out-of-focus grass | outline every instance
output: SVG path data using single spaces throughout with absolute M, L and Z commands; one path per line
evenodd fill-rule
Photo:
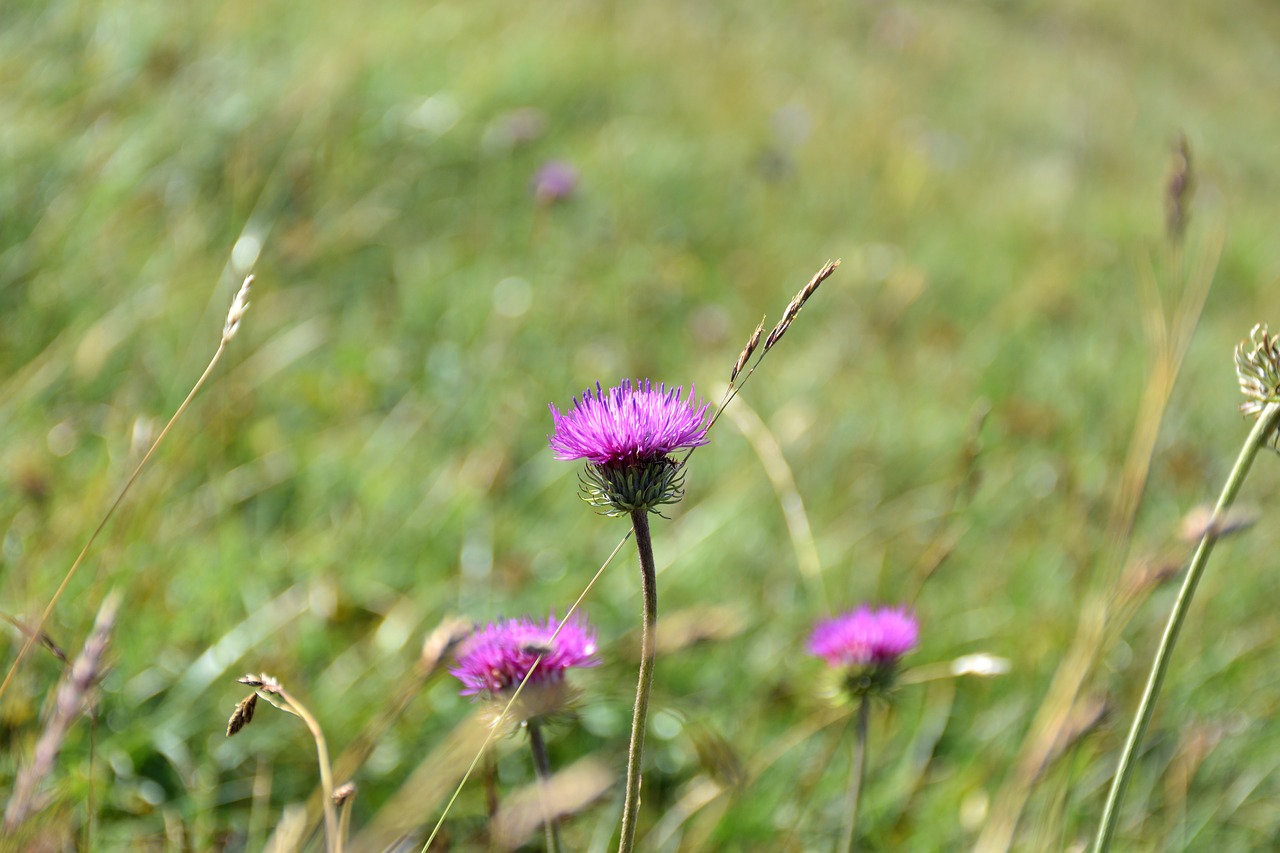
M 1228 354 L 1256 320 L 1276 320 L 1275 171 L 1276 10 L 1265 4 L 762 4 L 740 9 L 684 4 L 84 4 L 11 2 L 0 33 L 0 334 L 0 608 L 38 613 L 129 470 L 211 353 L 229 297 L 251 262 L 260 284 L 228 361 L 97 547 L 47 630 L 64 648 L 77 649 L 108 586 L 127 593 L 94 738 L 80 726 L 51 787 L 65 832 L 82 834 L 92 782 L 95 844 L 241 848 L 316 785 L 306 731 L 274 714 L 229 741 L 222 734 L 242 670 L 271 671 L 308 702 L 339 754 L 411 678 L 420 639 L 449 612 L 477 619 L 566 608 L 624 530 L 576 501 L 572 467 L 551 460 L 546 409 L 596 381 L 643 375 L 715 392 L 761 311 L 776 312 L 827 256 L 845 259 L 745 394 L 780 442 L 809 513 L 833 607 L 915 594 L 931 546 L 955 545 L 915 598 L 924 627 L 921 664 L 981 650 L 1012 659 L 1007 677 L 912 686 L 874 725 L 863 834 L 881 849 L 953 849 L 973 841 L 1071 636 L 1100 551 L 1146 365 L 1137 279 L 1149 257 L 1167 280 L 1161 205 L 1168 144 L 1178 130 L 1191 139 L 1199 181 L 1187 256 L 1216 228 L 1228 229 L 1219 274 L 1161 434 L 1132 554 L 1170 556 L 1180 514 L 1215 493 L 1243 435 Z M 747 442 L 726 422 L 690 470 L 688 498 L 655 528 L 664 614 L 723 604 L 743 622 L 736 636 L 676 651 L 659 661 L 642 831 L 658 822 L 730 747 L 747 781 L 688 818 L 671 842 L 731 849 L 822 848 L 834 837 L 849 745 L 841 723 L 814 731 L 817 667 L 800 649 L 820 606 L 805 590 L 772 488 Z M 1265 523 L 1221 549 L 1184 638 L 1128 805 L 1124 832 L 1135 849 L 1266 849 L 1280 836 L 1273 607 L 1276 527 Z M 1111 695 L 1111 715 L 1047 772 L 1028 804 L 1019 846 L 1059 850 L 1088 837 L 1170 593 L 1158 590 L 1100 662 L 1088 690 Z M 586 605 L 602 636 L 605 665 L 583 679 L 583 724 L 554 733 L 553 761 L 562 767 L 591 752 L 621 769 L 632 686 L 638 586 L 628 559 L 611 569 Z M 364 827 L 471 711 L 441 679 L 417 696 L 359 771 L 355 824 Z M 3 701 L 5 783 L 32 745 L 59 664 L 37 653 Z M 537 206 L 528 188 L 537 166 L 552 157 L 575 163 L 583 180 L 568 204 Z M 604 843 L 618 806 L 606 802 L 565 825 L 573 849 Z M 468 845 L 483 827 L 483 788 L 465 790 L 449 835 Z M 957 505 L 967 435 L 985 405 L 976 493 Z M 1280 469 L 1262 458 L 1246 496 L 1271 518 Z M 514 741 L 501 743 L 498 773 L 504 790 L 531 778 Z M 546 120 L 542 136 L 512 143 L 511 111 L 532 107 Z M 253 779 L 268 771 L 271 797 L 251 819 Z M 794 735 L 796 744 L 755 776 L 752 764 Z M 430 826 L 435 810 L 400 818 Z

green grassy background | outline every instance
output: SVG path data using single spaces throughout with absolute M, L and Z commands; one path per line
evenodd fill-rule
M 842 720 L 821 729 L 820 665 L 802 652 L 813 618 L 864 601 L 914 601 L 924 628 L 915 666 L 982 651 L 1010 659 L 1009 674 L 911 685 L 875 719 L 862 836 L 867 849 L 952 850 L 975 843 L 1093 589 L 1113 587 L 1117 562 L 1184 560 L 1178 519 L 1215 495 L 1245 435 L 1229 356 L 1256 321 L 1277 320 L 1280 13 L 1269 3 L 618 3 L 15 2 L 0 10 L 0 610 L 23 617 L 41 610 L 124 480 L 212 354 L 230 296 L 251 266 L 259 278 L 249 315 L 224 362 L 92 552 L 46 630 L 74 653 L 108 589 L 126 594 L 95 724 L 75 728 L 48 790 L 45 839 L 84 839 L 92 786 L 92 841 L 97 849 L 252 849 L 317 782 L 312 744 L 300 724 L 268 709 L 235 740 L 222 735 L 244 671 L 269 671 L 307 701 L 339 753 L 410 683 L 422 638 L 449 613 L 477 620 L 566 608 L 626 529 L 576 500 L 574 470 L 547 450 L 548 410 L 594 383 L 641 375 L 715 394 L 761 313 L 773 317 L 828 256 L 845 259 L 742 395 L 786 455 L 816 539 L 826 601 L 801 573 L 774 487 L 737 421 L 726 418 L 689 470 L 687 499 L 655 526 L 662 611 L 723 629 L 659 661 L 641 833 L 648 833 L 694 785 L 781 749 L 779 760 L 691 817 L 669 841 L 686 849 L 829 849 L 838 827 L 850 732 Z M 1280 845 L 1280 684 L 1274 664 L 1278 459 L 1264 454 L 1245 491 L 1265 521 L 1221 548 L 1202 588 L 1127 803 L 1122 833 L 1127 849 L 1263 850 Z M 1185 261 L 1202 262 L 1225 234 L 1214 284 L 1159 436 L 1141 511 L 1119 557 L 1107 558 L 1106 533 L 1150 360 L 1140 282 L 1154 276 L 1171 307 L 1181 287 L 1162 223 L 1170 141 L 1189 138 L 1198 180 Z M 1026 804 L 1017 849 L 1065 850 L 1089 837 L 1173 589 L 1155 589 L 1098 659 L 1084 691 L 1110 711 L 1045 770 Z M 605 663 L 582 678 L 583 720 L 552 735 L 556 765 L 591 754 L 622 772 L 639 606 L 633 553 L 625 552 L 587 599 Z M 413 772 L 472 710 L 446 678 L 422 688 L 357 773 L 356 829 L 375 821 Z M 29 756 L 61 669 L 50 655 L 28 659 L 1 705 L 0 791 Z M 571 849 L 605 849 L 621 803 L 611 796 L 567 823 Z M 554 158 L 574 163 L 582 182 L 565 204 L 537 205 L 529 189 L 536 168 Z M 470 784 L 446 826 L 454 847 L 479 849 L 485 826 L 483 784 Z M 519 738 L 500 743 L 496 770 L 503 791 L 530 778 Z M 539 110 L 544 133 L 518 145 L 508 139 L 511 112 Z M 401 818 L 430 828 L 440 803 Z M 22 637 L 4 637 L 6 667 Z

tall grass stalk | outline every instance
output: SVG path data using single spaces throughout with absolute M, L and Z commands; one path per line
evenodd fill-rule
M 36 623 L 27 634 L 27 638 L 0 685 L 0 700 L 4 696 L 18 669 L 38 638 L 42 636 L 44 627 L 91 548 L 173 427 L 185 412 L 196 395 L 212 373 L 230 342 L 235 336 L 248 305 L 248 298 L 254 275 L 248 275 L 234 298 L 224 324 L 224 329 L 217 349 L 203 372 L 143 457 L 81 550 L 59 585 Z
M 1144 691 L 1113 778 L 1093 849 L 1097 853 L 1105 853 L 1110 850 L 1118 823 L 1120 806 L 1134 766 L 1134 759 L 1149 726 L 1157 698 L 1168 670 L 1174 648 L 1198 585 L 1220 534 L 1220 524 L 1236 497 L 1258 452 L 1274 434 L 1280 422 L 1280 403 L 1272 402 L 1263 408 L 1228 477 L 1214 511 L 1213 520 L 1208 524 L 1190 564 L 1160 641 Z

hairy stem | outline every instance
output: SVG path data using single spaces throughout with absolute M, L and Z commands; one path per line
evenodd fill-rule
M 641 661 L 628 756 L 626 792 L 623 813 L 619 853 L 631 853 L 634 848 L 640 798 L 642 754 L 654 668 L 656 639 L 655 632 L 657 613 L 656 572 L 652 549 L 647 509 L 640 509 L 630 512 L 640 560 L 643 608 Z
M 843 835 L 839 849 L 840 853 L 848 853 L 852 850 L 857 820 L 861 788 L 865 773 L 866 742 L 868 733 L 869 699 L 864 695 L 859 701 L 853 750 L 851 761 L 850 777 L 845 809 L 846 821 Z
M 1166 675 L 1175 645 L 1197 587 L 1219 535 L 1218 531 L 1224 514 L 1234 501 L 1259 450 L 1265 445 L 1280 423 L 1280 403 L 1270 403 L 1259 415 L 1257 422 L 1245 442 L 1223 489 L 1211 520 L 1190 563 L 1183 583 L 1171 612 L 1155 656 L 1145 689 L 1113 778 L 1094 846 L 1095 853 L 1105 853 L 1110 850 L 1119 818 L 1120 805 L 1134 766 L 1134 759 L 1151 721 L 1156 700 Z
M 540 722 L 535 718 L 531 718 L 526 723 L 544 817 L 548 853 L 558 853 L 561 849 L 558 823 L 547 797 L 547 790 L 551 777 L 550 764 Z

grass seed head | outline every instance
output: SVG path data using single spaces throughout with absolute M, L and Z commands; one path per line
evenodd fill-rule
M 731 373 L 730 380 L 731 383 L 735 380 L 757 348 L 763 331 L 765 319 L 762 316 L 762 319 L 756 328 L 745 347 L 740 354 Z
M 233 736 L 250 723 L 253 719 L 258 697 L 256 690 L 238 703 L 228 722 L 226 733 L 227 738 Z
M 771 349 L 783 336 L 807 301 L 816 291 L 823 281 L 830 277 L 840 264 L 840 260 L 834 260 L 826 263 L 796 295 L 788 305 L 784 312 L 783 316 L 771 331 L 765 341 L 765 352 Z
M 226 318 L 222 338 L 223 345 L 227 343 L 236 335 L 242 319 L 249 306 L 248 298 L 254 277 L 251 273 L 244 280 L 243 284 L 235 296 Z

